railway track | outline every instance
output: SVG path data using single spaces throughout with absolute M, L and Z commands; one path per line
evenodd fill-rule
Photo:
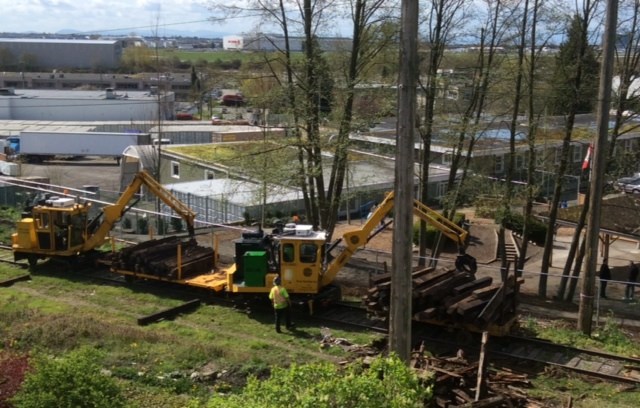
M 590 377 L 611 381 L 640 385 L 640 359 L 628 357 L 556 344 L 541 339 L 513 336 L 493 337 L 489 344 L 489 355 L 494 359 L 498 358 L 514 369 L 524 361 L 551 367 L 556 367 Z M 321 322 L 331 326 L 337 325 L 373 331 L 384 334 L 388 333 L 387 322 L 370 319 L 364 307 L 350 303 L 339 302 L 328 308 L 319 310 L 309 318 L 316 322 Z M 450 351 L 460 349 L 476 351 L 476 347 L 468 345 L 473 336 L 466 336 L 463 341 L 448 328 L 433 325 L 417 324 L 414 328 L 414 345 L 423 342 L 432 348 L 437 343 Z M 199 296 L 203 301 L 236 306 L 244 302 L 190 288 L 178 287 L 160 282 L 141 281 L 136 284 L 149 286 L 149 290 L 179 294 L 186 297 Z M 78 273 L 88 279 L 117 285 L 131 284 L 126 282 L 123 276 L 112 273 L 105 269 L 83 268 Z M 27 264 L 13 261 L 10 246 L 0 245 L 0 261 L 27 268 Z M 303 314 L 299 314 L 298 319 L 307 319 Z
M 11 264 L 25 269 L 28 268 L 28 264 L 25 262 L 16 262 L 15 263 L 11 245 L 0 244 L 0 263 Z
M 612 381 L 640 385 L 640 359 L 612 354 L 593 350 L 582 349 L 553 343 L 540 339 L 515 336 L 493 337 L 489 344 L 489 355 L 493 358 L 499 358 L 511 367 L 515 363 L 520 366 L 524 361 L 551 367 L 555 367 L 587 376 Z M 460 349 L 471 351 L 478 351 L 476 347 L 468 343 L 474 336 L 462 336 L 457 337 L 455 333 L 443 327 L 421 324 L 417 324 L 414 328 L 414 344 L 425 343 L 430 348 L 435 348 L 436 343 L 440 345 L 440 351 L 447 349 L 450 353 Z M 320 321 L 373 330 L 383 333 L 388 333 L 386 323 L 368 320 L 365 309 L 352 305 L 338 304 L 333 308 L 322 312 L 313 317 Z M 460 342 L 460 337 L 465 339 Z
M 541 339 L 512 336 L 507 336 L 491 343 L 489 348 L 491 355 L 516 360 L 543 364 L 547 366 L 558 367 L 563 369 L 592 377 L 604 379 L 611 381 L 628 383 L 640 385 L 640 359 L 628 357 L 592 350 L 583 349 L 552 343 Z

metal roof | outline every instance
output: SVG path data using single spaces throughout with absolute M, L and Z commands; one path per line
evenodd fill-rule
M 46 43 L 53 44 L 51 43 L 73 44 L 113 44 L 119 42 L 119 40 L 91 40 L 69 39 L 46 39 L 24 38 L 0 38 L 0 42 L 26 43 Z
M 22 99 L 29 98 L 34 99 L 38 98 L 57 99 L 66 99 L 75 100 L 79 99 L 96 100 L 105 100 L 107 94 L 106 90 L 61 90 L 39 89 L 14 89 L 15 94 L 0 95 L 0 98 L 5 98 Z M 112 100 L 124 101 L 135 100 L 156 100 L 158 95 L 153 95 L 148 91 L 124 90 L 113 90 L 115 96 Z
M 260 184 L 244 181 L 232 179 L 214 179 L 170 184 L 164 186 L 171 191 L 203 197 L 215 197 L 239 206 L 258 205 L 262 203 L 262 196 L 263 186 Z M 271 204 L 284 203 L 296 200 L 302 199 L 302 193 L 298 191 L 275 185 L 267 185 L 267 204 Z

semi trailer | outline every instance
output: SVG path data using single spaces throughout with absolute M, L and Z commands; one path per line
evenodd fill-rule
M 19 135 L 7 138 L 6 154 L 10 159 L 25 161 L 31 163 L 39 163 L 56 158 L 75 158 L 88 156 L 111 157 L 115 159 L 118 164 L 124 150 L 130 145 L 145 145 L 150 144 L 151 140 L 149 133 L 122 133 L 100 132 L 57 132 L 35 131 L 22 131 Z

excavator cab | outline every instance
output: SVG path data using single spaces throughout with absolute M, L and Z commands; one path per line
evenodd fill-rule
M 322 271 L 326 238 L 326 233 L 321 231 L 314 231 L 310 225 L 289 224 L 281 228 L 274 230 L 272 234 L 266 235 L 262 230 L 243 233 L 242 238 L 235 242 L 235 267 L 231 275 L 231 292 L 267 292 L 271 288 L 273 277 L 280 276 L 283 284 L 291 293 L 306 294 L 317 294 L 321 288 L 320 284 Z
M 30 215 L 18 221 L 16 232 L 12 234 L 12 245 L 15 260 L 27 259 L 31 265 L 35 265 L 38 259 L 53 255 L 60 256 L 74 256 L 79 252 L 85 241 L 87 225 L 87 215 L 90 204 L 78 204 L 73 198 L 49 197 L 43 204 L 32 207 Z

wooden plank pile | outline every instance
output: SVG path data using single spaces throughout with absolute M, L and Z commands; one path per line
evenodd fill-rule
M 435 357 L 425 355 L 424 344 L 418 349 L 412 353 L 411 366 L 422 378 L 432 372 L 434 389 L 434 406 L 440 408 L 452 408 L 456 407 L 479 408 L 527 406 L 533 408 L 537 407 L 541 408 L 543 405 L 527 396 L 526 389 L 531 388 L 531 384 L 526 374 L 517 373 L 505 368 L 492 368 L 479 375 L 479 365 L 477 361 L 471 362 L 466 360 L 461 353 L 453 357 Z M 479 377 L 483 385 L 480 395 L 477 391 Z
M 491 277 L 477 278 L 469 272 L 452 269 L 442 269 L 422 268 L 414 271 L 412 275 L 412 306 L 414 313 L 413 320 L 429 323 L 470 327 L 479 332 L 491 326 L 508 326 L 514 319 L 516 311 L 518 289 L 521 282 L 512 275 L 506 278 L 504 282 L 494 283 Z M 369 290 L 363 300 L 369 314 L 379 318 L 386 318 L 389 312 L 391 283 L 391 274 L 387 273 L 372 278 Z
M 122 249 L 112 258 L 112 268 L 166 278 L 172 280 L 179 279 L 178 256 L 178 245 L 181 250 L 181 267 L 180 278 L 184 279 L 210 271 L 213 265 L 214 251 L 210 248 L 199 246 L 195 240 L 182 241 L 176 237 L 168 237 L 166 238 L 146 241 L 140 244 Z

